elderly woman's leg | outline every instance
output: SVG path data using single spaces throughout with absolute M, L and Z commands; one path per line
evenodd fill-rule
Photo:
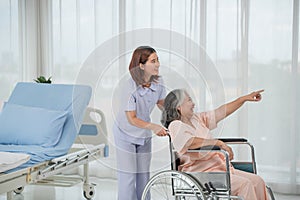
M 232 194 L 235 195 L 241 196 L 246 200 L 257 200 L 268 200 L 267 196 L 265 183 L 263 179 L 257 175 L 255 174 L 245 172 L 238 170 L 234 170 L 234 171 L 231 175 L 231 182 Z

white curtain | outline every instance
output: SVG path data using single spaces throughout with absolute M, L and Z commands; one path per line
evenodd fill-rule
M 0 13 L 1 18 L 0 23 L 0 57 L 0 84 L 1 88 L 0 93 L 0 101 L 7 99 L 14 85 L 18 80 L 22 79 L 22 69 L 20 66 L 20 58 L 19 51 L 20 45 L 18 41 L 19 33 L 18 20 L 19 16 L 18 9 L 18 0 L 7 0 L 0 2 Z
M 271 1 L 252 1 L 250 6 L 249 49 L 248 59 L 249 63 L 248 87 L 252 89 L 259 87 L 264 87 L 265 91 L 264 100 L 257 110 L 251 109 L 248 110 L 248 127 L 250 140 L 256 145 L 256 149 L 259 154 L 257 160 L 261 174 L 270 182 L 275 190 L 282 192 L 300 192 L 299 187 L 300 180 L 299 171 L 300 152 L 299 145 L 299 116 L 300 106 L 295 102 L 299 102 L 299 79 L 298 48 L 299 21 L 295 19 L 299 18 L 299 1 L 278 1 L 271 3 Z
M 63 81 L 73 81 L 80 66 L 91 50 L 119 33 L 145 28 L 166 29 L 180 34 L 206 49 L 207 54 L 215 64 L 224 84 L 224 91 L 227 101 L 254 90 L 265 89 L 264 100 L 258 104 L 247 104 L 233 116 L 224 121 L 221 136 L 238 136 L 247 137 L 255 147 L 257 154 L 258 171 L 277 191 L 286 192 L 299 192 L 299 176 L 296 172 L 299 168 L 299 149 L 296 144 L 299 139 L 299 126 L 296 118 L 300 108 L 296 103 L 299 98 L 299 87 L 295 87 L 295 83 L 299 80 L 299 66 L 292 66 L 293 22 L 293 0 L 285 1 L 254 0 L 250 1 L 238 0 L 218 1 L 220 0 L 204 1 L 188 0 L 184 1 L 176 0 L 162 1 L 158 0 L 148 1 L 137 0 L 119 1 L 83 1 L 78 1 L 55 0 L 53 4 L 53 13 L 54 26 L 60 27 L 54 30 L 54 36 L 57 47 L 53 74 L 56 79 Z M 209 92 L 205 84 L 205 77 L 193 76 L 195 72 L 179 57 L 158 47 L 158 52 L 162 64 L 161 73 L 164 78 L 169 89 L 180 87 L 177 79 L 170 75 L 173 69 L 184 77 L 189 87 L 193 81 L 193 90 L 200 110 L 210 107 Z M 126 73 L 131 51 L 115 62 L 104 73 L 97 90 L 95 106 L 106 111 L 110 128 L 112 123 L 111 108 L 106 106 L 110 101 L 116 82 Z M 153 160 L 154 166 L 169 167 L 165 164 L 158 165 L 165 160 L 164 147 L 166 141 L 160 138 L 154 138 L 154 149 L 160 149 L 154 152 Z M 190 51 L 189 46 L 185 45 L 184 57 L 189 60 Z M 152 116 L 153 120 L 159 122 L 160 113 L 156 110 Z M 129 40 L 119 44 L 119 48 L 125 48 Z M 294 16 L 300 15 L 297 10 Z M 294 148 L 283 148 L 281 145 Z
M 90 59 L 104 58 L 114 58 L 109 62 L 93 66 L 94 74 L 84 78 L 86 82 L 96 80 L 94 91 L 93 105 L 101 109 L 106 113 L 110 144 L 114 147 L 111 128 L 113 119 L 111 100 L 117 82 L 128 75 L 127 68 L 132 51 L 133 39 L 125 40 L 121 37 L 112 49 L 108 44 L 120 34 L 134 33 L 134 30 L 150 29 L 169 31 L 169 37 L 161 42 L 169 46 L 167 50 L 158 45 L 156 46 L 161 63 L 161 74 L 164 78 L 169 90 L 180 86 L 189 87 L 200 111 L 219 106 L 222 101 L 226 102 L 254 90 L 265 89 L 262 103 L 248 103 L 235 114 L 224 121 L 216 136 L 247 137 L 255 147 L 258 172 L 275 190 L 281 192 L 300 193 L 300 156 L 299 141 L 300 125 L 298 117 L 300 113 L 299 98 L 300 69 L 298 63 L 299 45 L 299 0 L 277 0 L 208 0 L 154 0 L 150 1 L 138 0 L 42 0 L 29 0 L 25 1 L 7 0 L 0 3 L 1 14 L 0 26 L 1 38 L 0 83 L 9 86 L 0 90 L 0 100 L 5 101 L 16 82 L 24 80 L 30 81 L 37 75 L 52 76 L 55 83 L 74 83 L 79 81 L 82 69 L 94 64 Z M 204 76 L 207 72 L 199 73 L 198 66 L 193 66 L 187 61 L 198 60 L 193 55 L 193 43 L 205 49 L 207 56 L 200 54 L 202 64 L 208 65 L 204 69 L 215 68 L 223 84 L 220 91 L 224 96 L 218 101 L 214 101 L 214 94 L 219 92 L 209 90 L 214 83 Z M 167 139 L 154 137 L 153 172 L 168 167 L 166 159 L 168 155 L 166 148 Z M 184 38 L 180 55 L 176 54 L 177 43 L 173 40 L 178 34 Z M 154 32 L 144 39 L 150 46 L 156 37 Z M 159 123 L 160 113 L 156 108 L 152 116 L 153 121 Z M 99 55 L 99 48 L 109 47 Z M 114 156 L 112 151 L 110 163 L 114 165 Z M 204 58 L 212 62 L 202 62 Z M 140 44 L 145 45 L 141 39 Z
M 32 81 L 39 75 L 49 74 L 49 66 L 52 65 L 52 54 L 51 25 L 50 21 L 51 16 L 50 7 L 50 0 L 37 1 L 35 0 L 4 0 L 0 2 L 0 31 L 1 35 L 0 40 L 1 43 L 0 48 L 0 53 L 1 57 L 0 62 L 0 83 L 1 87 L 0 96 L 0 101 L 6 101 L 15 84 L 21 81 Z

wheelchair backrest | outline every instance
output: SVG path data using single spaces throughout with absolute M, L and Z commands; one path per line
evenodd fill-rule
M 169 135 L 168 134 L 169 140 L 169 148 L 170 152 L 171 164 L 171 168 L 172 170 L 176 170 L 177 171 L 178 169 L 179 164 L 180 166 L 180 160 L 178 154 L 174 148 L 171 140 L 171 136 Z

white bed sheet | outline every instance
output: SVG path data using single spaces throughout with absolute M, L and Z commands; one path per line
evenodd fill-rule
M 25 163 L 30 160 L 30 155 L 22 153 L 16 153 L 4 152 L 0 152 L 0 173 L 7 171 L 11 169 L 13 169 Z

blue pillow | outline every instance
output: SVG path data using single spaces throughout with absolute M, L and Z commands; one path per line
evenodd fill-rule
M 67 111 L 63 111 L 49 110 L 41 108 L 34 107 L 30 107 L 14 104 L 6 103 L 0 115 L 0 144 L 30 145 L 39 145 L 44 147 L 48 147 L 53 146 L 57 144 L 62 134 L 63 127 L 67 116 Z

